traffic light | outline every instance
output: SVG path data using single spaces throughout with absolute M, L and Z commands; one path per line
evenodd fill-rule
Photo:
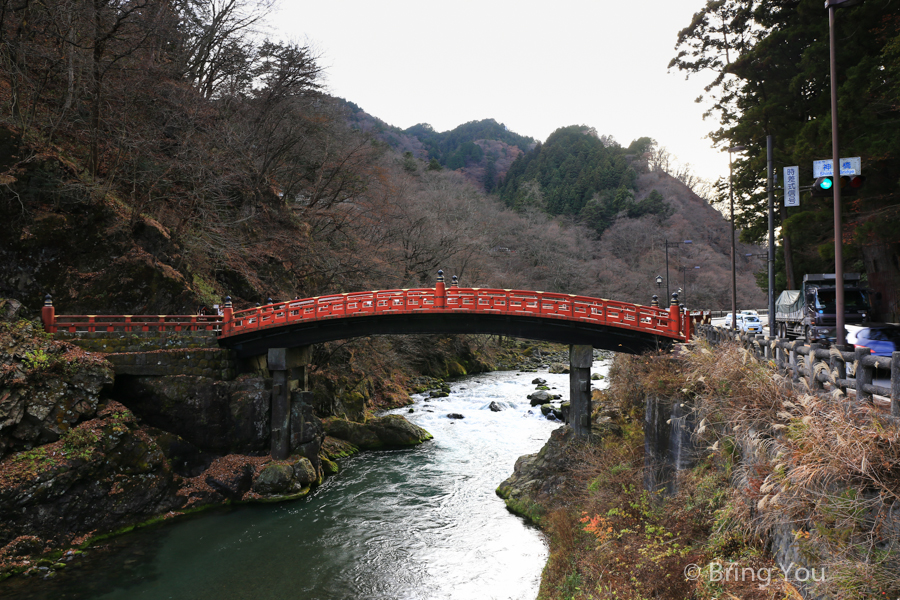
M 863 186 L 866 178 L 860 175 L 854 175 L 852 176 L 841 176 L 839 180 L 841 192 L 841 196 L 849 196 L 856 195 L 857 190 Z M 812 195 L 819 197 L 829 197 L 833 195 L 834 178 L 831 176 L 824 176 L 816 179 L 812 189 Z
M 865 177 L 860 175 L 855 175 L 851 176 L 844 176 L 840 177 L 841 193 L 842 196 L 847 196 L 856 195 L 857 190 L 862 187 L 865 181 Z
M 832 176 L 824 176 L 816 179 L 812 189 L 812 196 L 824 197 L 833 195 L 833 191 L 832 188 L 834 184 Z

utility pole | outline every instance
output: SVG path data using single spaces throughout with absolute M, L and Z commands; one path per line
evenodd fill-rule
M 774 295 L 775 285 L 775 248 L 774 225 L 774 160 L 773 156 L 774 150 L 774 139 L 773 135 L 767 135 L 767 184 L 768 206 L 768 256 L 767 260 L 768 268 L 768 315 L 769 337 L 775 337 L 775 299 Z
M 840 7 L 848 7 L 858 4 L 863 0 L 826 0 L 825 5 L 829 14 L 830 77 L 831 89 L 832 143 L 832 165 L 833 187 L 835 256 L 835 284 L 836 316 L 835 345 L 842 346 L 846 343 L 844 285 L 842 247 L 842 213 L 840 183 L 840 166 L 838 124 L 837 82 L 836 61 L 836 36 L 835 32 L 836 10 Z

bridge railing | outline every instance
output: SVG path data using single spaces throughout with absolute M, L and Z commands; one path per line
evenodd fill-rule
M 219 332 L 222 327 L 222 317 L 217 315 L 60 315 L 55 317 L 52 325 L 48 328 L 45 322 L 45 329 L 50 333 L 62 332 L 77 333 L 118 332 L 127 333 L 150 332 L 212 331 Z
M 189 331 L 215 331 L 221 337 L 228 337 L 258 330 L 311 321 L 372 315 L 468 312 L 482 314 L 529 315 L 625 328 L 682 340 L 691 339 L 691 318 L 674 304 L 667 309 L 569 294 L 507 289 L 445 287 L 441 278 L 435 288 L 387 290 L 338 294 L 273 303 L 248 309 L 234 311 L 228 298 L 222 315 L 56 315 L 48 294 L 41 317 L 46 331 L 90 332 Z
M 222 336 L 240 335 L 251 331 L 306 321 L 357 316 L 430 312 L 468 312 L 486 314 L 532 315 L 610 325 L 673 337 L 684 338 L 689 328 L 688 318 L 674 316 L 671 310 L 595 298 L 565 294 L 519 290 L 454 287 L 443 291 L 437 288 L 390 290 L 341 294 L 282 302 L 233 312 L 233 316 L 223 328 Z

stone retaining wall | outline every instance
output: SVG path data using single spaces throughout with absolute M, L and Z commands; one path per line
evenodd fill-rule
M 208 377 L 217 380 L 233 380 L 237 374 L 237 360 L 233 351 L 218 347 L 217 338 L 214 332 L 199 331 L 195 332 L 141 332 L 131 333 L 85 332 L 75 333 L 61 332 L 54 334 L 56 339 L 72 343 L 90 352 L 102 353 L 114 365 L 116 375 L 149 376 L 187 375 Z
M 114 353 L 131 352 L 147 352 L 156 350 L 190 348 L 218 348 L 216 332 L 200 331 L 194 332 L 146 332 L 120 333 L 96 332 L 92 333 L 82 332 L 77 333 L 59 332 L 54 335 L 55 339 L 66 341 L 74 344 L 90 352 Z
M 157 350 L 146 352 L 109 353 L 104 357 L 114 366 L 116 375 L 149 376 L 187 375 L 200 376 L 218 380 L 233 380 L 237 374 L 237 361 L 232 350 L 218 348 L 179 348 L 181 349 Z

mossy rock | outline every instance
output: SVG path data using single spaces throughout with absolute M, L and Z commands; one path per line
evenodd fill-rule
M 447 364 L 447 371 L 450 376 L 455 377 L 468 375 L 464 366 L 460 363 L 456 361 L 452 361 Z
M 253 484 L 253 491 L 265 495 L 282 495 L 290 493 L 296 493 L 298 490 L 293 489 L 295 482 L 293 468 L 289 465 L 275 463 L 266 465 L 260 472 Z
M 339 465 L 335 462 L 321 455 L 319 456 L 323 471 L 326 476 L 331 475 L 337 474 L 340 470 Z
M 326 435 L 321 447 L 321 454 L 331 460 L 348 457 L 358 453 L 360 448 L 347 441 Z
M 417 445 L 434 437 L 424 429 L 409 422 L 401 415 L 387 415 L 369 420 L 365 423 L 357 423 L 334 417 L 322 421 L 327 435 L 345 440 L 363 450 L 391 447 L 401 447 Z

